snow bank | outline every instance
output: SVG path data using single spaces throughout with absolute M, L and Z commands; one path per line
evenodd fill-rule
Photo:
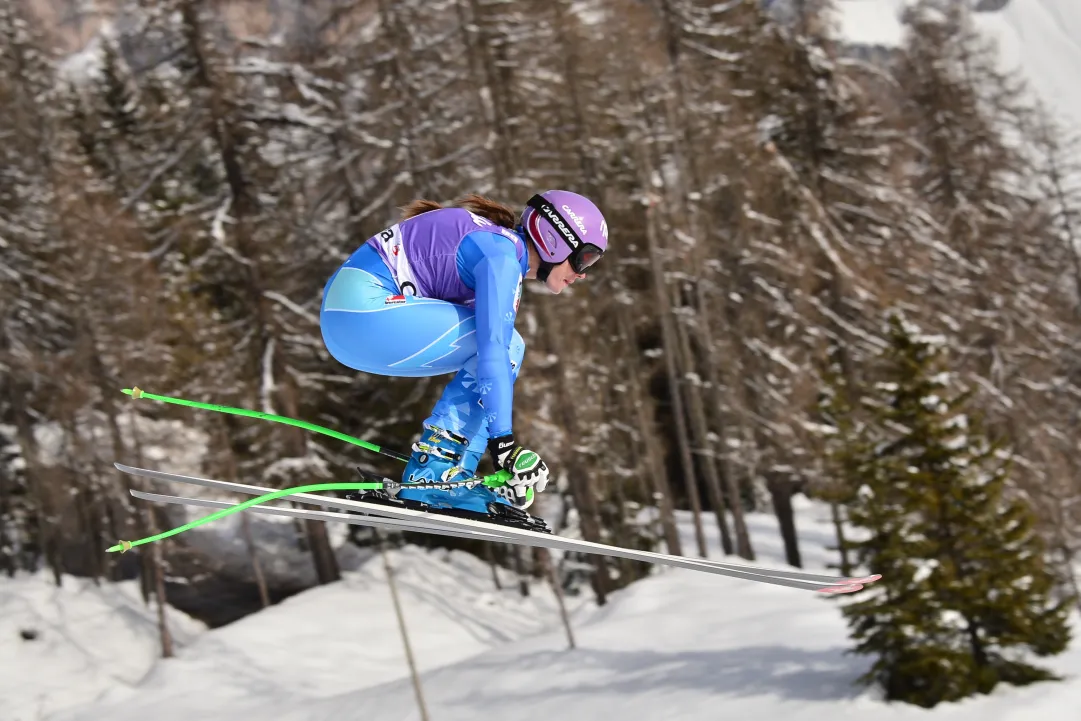
M 41 573 L 0 580 L 0 721 L 35 721 L 63 709 L 85 707 L 106 690 L 139 684 L 157 661 L 161 652 L 156 606 L 143 603 L 137 581 L 97 586 L 89 580 L 64 577 L 60 588 L 56 586 L 50 574 Z M 205 631 L 203 625 L 172 609 L 167 609 L 167 620 L 178 648 L 182 649 Z
M 230 625 L 194 636 L 188 623 L 175 659 L 155 663 L 157 637 L 152 608 L 145 619 L 133 617 L 138 604 L 121 600 L 131 593 L 127 585 L 95 592 L 91 583 L 66 579 L 64 589 L 52 590 L 44 577 L 18 582 L 0 581 L 0 631 L 5 639 L 0 658 L 0 721 L 26 721 L 42 719 L 135 720 L 278 718 L 317 700 L 406 678 L 408 671 L 381 559 L 376 557 L 338 583 L 309 590 Z M 420 669 L 429 671 L 558 627 L 556 600 L 547 587 L 533 584 L 529 598 L 519 596 L 513 573 L 500 571 L 502 590 L 496 590 L 490 566 L 467 553 L 407 548 L 388 554 L 397 579 L 408 630 Z M 18 629 L 45 615 L 52 630 L 37 642 L 19 642 Z M 570 599 L 571 606 L 589 605 L 587 598 Z M 65 639 L 45 646 L 48 638 Z

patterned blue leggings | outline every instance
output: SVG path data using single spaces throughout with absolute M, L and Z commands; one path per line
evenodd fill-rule
M 475 315 L 473 309 L 441 300 L 400 295 L 400 290 L 375 250 L 366 244 L 356 252 L 331 276 L 324 290 L 320 319 L 323 341 L 334 359 L 351 368 L 376 375 L 411 377 L 421 377 L 455 373 L 426 422 L 471 439 L 462 466 L 473 473 L 488 441 L 487 422 L 475 389 L 477 356 Z M 509 346 L 513 379 L 517 378 L 524 356 L 525 342 L 516 330 Z

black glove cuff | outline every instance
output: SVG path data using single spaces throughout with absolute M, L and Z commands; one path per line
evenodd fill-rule
M 499 458 L 516 445 L 513 434 L 508 434 L 501 436 L 488 439 L 488 450 L 491 457 L 496 466 L 502 468 Z

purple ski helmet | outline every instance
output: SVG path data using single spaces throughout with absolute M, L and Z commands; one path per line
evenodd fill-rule
M 536 248 L 542 262 L 537 277 L 543 281 L 554 266 L 570 258 L 572 266 L 576 273 L 583 273 L 600 258 L 606 250 L 608 241 L 608 226 L 602 214 L 593 202 L 581 195 L 565 190 L 549 190 L 530 198 L 522 217 L 523 229 Z

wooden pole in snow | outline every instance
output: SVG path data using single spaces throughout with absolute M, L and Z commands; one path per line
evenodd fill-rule
M 405 653 L 420 714 L 421 721 L 429 721 L 427 710 L 417 669 L 411 647 L 393 573 L 386 550 L 386 542 L 376 529 L 375 533 L 378 543 L 389 588 L 403 643 Z

